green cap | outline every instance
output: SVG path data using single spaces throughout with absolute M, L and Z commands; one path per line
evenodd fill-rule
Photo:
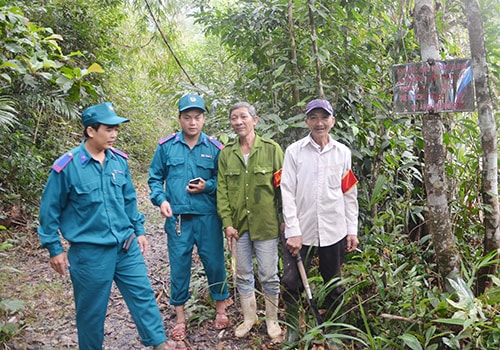
M 207 112 L 205 105 L 205 103 L 202 97 L 196 94 L 187 94 L 183 96 L 182 96 L 179 101 L 179 112 L 192 108 L 197 108 L 202 110 L 205 112 Z
M 112 103 L 108 102 L 103 103 L 86 108 L 82 113 L 82 122 L 85 127 L 93 125 L 95 123 L 99 123 L 107 125 L 117 125 L 125 122 L 129 122 L 129 119 L 124 118 L 120 117 L 116 114 Z

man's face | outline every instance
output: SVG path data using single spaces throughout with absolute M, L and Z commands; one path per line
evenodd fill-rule
M 241 107 L 243 108 L 238 108 L 232 111 L 230 117 L 230 123 L 233 129 L 237 135 L 241 137 L 245 137 L 253 133 L 254 133 L 254 128 L 258 120 L 258 116 L 252 117 L 246 107 Z
M 119 125 L 109 125 L 101 124 L 97 130 L 96 130 L 91 127 L 87 127 L 87 134 L 89 135 L 88 142 L 91 142 L 93 147 L 100 150 L 105 150 L 111 148 L 115 142 L 117 138 L 118 134 Z
M 324 137 L 328 135 L 335 122 L 335 118 L 327 113 L 324 109 L 319 108 L 317 109 L 313 109 L 307 116 L 305 122 L 309 129 L 314 140 L 315 139 L 319 139 Z
M 200 133 L 202 129 L 204 124 L 205 118 L 204 112 L 200 109 L 190 109 L 180 113 L 179 118 L 180 124 L 183 131 L 185 137 L 197 137 Z

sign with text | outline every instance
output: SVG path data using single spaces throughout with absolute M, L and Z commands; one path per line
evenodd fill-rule
M 394 101 L 394 112 L 398 114 L 407 114 L 433 112 L 447 112 L 470 111 L 474 111 L 474 94 L 472 68 L 470 59 L 456 59 L 444 61 L 435 61 L 431 64 L 427 62 L 393 65 Z

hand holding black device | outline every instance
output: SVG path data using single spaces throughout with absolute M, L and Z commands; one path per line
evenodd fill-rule
M 197 184 L 203 179 L 200 177 L 196 177 L 198 178 L 191 179 L 189 182 L 189 184 Z

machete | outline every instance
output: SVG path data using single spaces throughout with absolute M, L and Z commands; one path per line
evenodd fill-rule
M 303 262 L 300 255 L 300 251 L 296 256 L 296 261 L 298 270 L 305 290 L 308 300 L 308 302 L 313 312 L 316 319 L 317 325 L 321 325 L 323 322 L 322 317 L 319 312 L 316 304 L 313 299 L 311 291 L 306 273 Z

